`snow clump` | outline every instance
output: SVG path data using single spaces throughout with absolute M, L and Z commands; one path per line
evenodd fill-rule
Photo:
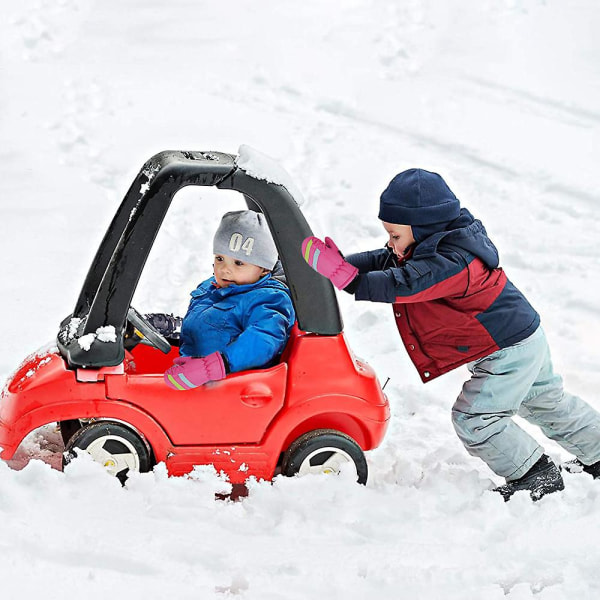
M 252 177 L 285 187 L 299 205 L 303 204 L 304 200 L 303 196 L 291 177 L 279 163 L 274 159 L 243 143 L 238 150 L 238 157 L 236 161 L 237 166 Z
M 95 333 L 90 333 L 78 338 L 78 344 L 83 350 L 88 351 L 95 339 L 105 343 L 115 343 L 117 339 L 115 327 L 113 326 L 102 326 L 97 329 Z

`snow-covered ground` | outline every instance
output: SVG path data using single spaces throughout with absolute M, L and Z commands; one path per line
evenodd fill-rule
M 118 204 L 144 160 L 163 149 L 219 150 L 234 153 L 245 143 L 279 160 L 304 195 L 303 210 L 317 235 L 331 235 L 345 252 L 381 246 L 385 237 L 376 217 L 379 194 L 396 172 L 415 165 L 442 173 L 466 206 L 484 221 L 510 276 L 541 312 L 557 365 L 569 387 L 600 409 L 599 283 L 600 195 L 600 7 L 595 0 L 397 0 L 214 2 L 207 0 L 121 0 L 23 0 L 3 6 L 0 24 L 0 288 L 2 333 L 0 377 L 3 381 L 26 355 L 55 337 L 59 322 L 70 313 L 91 259 Z M 499 480 L 480 462 L 468 456 L 453 431 L 448 412 L 467 373 L 463 368 L 423 387 L 401 347 L 389 307 L 358 303 L 339 295 L 347 336 L 354 351 L 373 365 L 387 388 L 394 416 L 385 442 L 368 456 L 371 477 L 366 487 L 353 485 L 343 477 L 290 479 L 252 483 L 247 497 L 237 503 L 213 498 L 228 485 L 205 468 L 188 478 L 167 478 L 163 468 L 132 478 L 124 489 L 90 460 L 75 461 L 64 474 L 58 471 L 60 442 L 51 426 L 28 438 L 11 466 L 0 464 L 0 598 L 191 598 L 304 599 L 310 598 L 591 599 L 599 596 L 600 484 L 583 475 L 566 475 L 566 490 L 534 504 L 522 493 L 506 504 L 488 489 Z M 185 310 L 188 291 L 210 272 L 210 239 L 222 211 L 243 207 L 237 197 L 205 188 L 182 191 L 158 238 L 134 301 L 138 310 Z M 546 450 L 558 461 L 568 457 L 557 445 L 545 441 Z

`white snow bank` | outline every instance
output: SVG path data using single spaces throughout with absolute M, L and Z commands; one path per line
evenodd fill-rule
M 247 145 L 242 144 L 238 151 L 237 166 L 253 177 L 259 179 L 285 187 L 299 205 L 303 204 L 304 200 L 303 196 L 291 177 L 283 167 L 274 159 Z
M 389 450 L 386 456 L 369 455 L 372 478 L 367 487 L 352 484 L 347 477 L 276 478 L 273 483 L 250 481 L 248 497 L 238 502 L 216 500 L 214 495 L 229 493 L 231 486 L 209 467 L 197 468 L 189 477 L 169 478 L 162 463 L 150 473 L 132 475 L 124 488 L 85 454 L 69 464 L 63 474 L 36 459 L 17 472 L 0 463 L 0 515 L 5 553 L 0 569 L 5 597 L 57 599 L 64 589 L 85 589 L 87 599 L 106 598 L 114 587 L 127 587 L 129 600 L 166 596 L 178 599 L 240 597 L 248 599 L 348 598 L 352 600 L 412 598 L 542 599 L 593 598 L 585 592 L 600 585 L 596 553 L 587 551 L 597 536 L 600 499 L 596 484 L 588 476 L 568 475 L 568 490 L 534 504 L 521 492 L 509 504 L 485 489 L 485 480 L 464 461 L 428 469 L 396 459 L 396 482 L 388 478 Z M 62 585 L 46 587 L 59 570 Z M 37 435 L 38 455 L 44 455 L 43 436 Z

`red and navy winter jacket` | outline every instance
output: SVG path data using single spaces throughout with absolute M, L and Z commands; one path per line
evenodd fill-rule
M 499 264 L 498 252 L 488 236 L 482 223 L 463 208 L 458 219 L 452 222 L 448 230 L 433 234 L 415 246 L 409 258 L 398 263 L 394 254 L 387 248 L 350 255 L 345 259 L 359 269 L 359 275 L 351 287 L 356 299 L 392 303 L 397 326 L 404 344 L 423 381 L 427 382 L 455 368 L 525 339 L 539 327 L 540 317 L 523 295 L 508 279 Z

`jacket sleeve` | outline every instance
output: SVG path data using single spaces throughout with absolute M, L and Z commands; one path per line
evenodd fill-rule
M 351 254 L 345 257 L 345 260 L 357 268 L 358 268 L 360 274 L 381 270 L 384 268 L 391 258 L 389 250 L 385 248 L 377 249 L 377 250 Z
M 407 260 L 400 266 L 367 272 L 359 276 L 355 292 L 355 299 L 392 303 L 410 303 L 427 301 L 447 297 L 464 295 L 468 286 L 468 269 L 465 259 L 456 253 L 446 255 L 437 254 L 431 257 Z
M 223 352 L 229 365 L 231 372 L 263 367 L 269 363 L 284 350 L 292 326 L 295 320 L 295 314 L 291 300 L 286 291 L 275 294 L 255 294 L 245 311 L 244 328 L 241 334 L 226 346 Z

